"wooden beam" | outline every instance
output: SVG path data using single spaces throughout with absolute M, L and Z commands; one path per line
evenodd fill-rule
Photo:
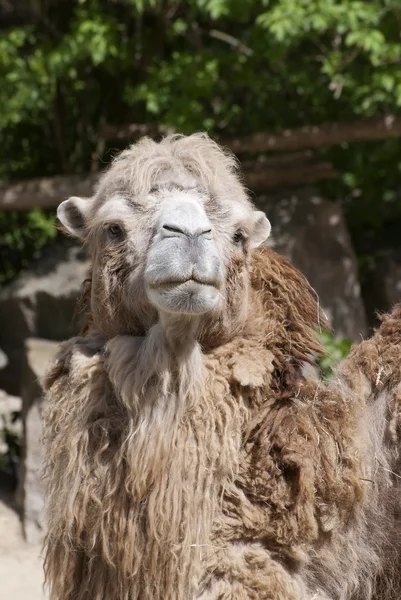
M 235 153 L 239 154 L 244 153 L 268 151 L 280 151 L 291 152 L 306 149 L 315 149 L 321 147 L 337 145 L 345 142 L 350 143 L 360 141 L 375 140 L 401 136 L 401 118 L 387 116 L 383 117 L 349 122 L 324 124 L 319 126 L 311 126 L 281 131 L 276 133 L 260 132 L 245 137 L 225 138 L 221 139 L 220 143 L 228 147 Z
M 93 193 L 93 189 L 99 177 L 99 173 L 81 176 L 77 175 L 48 177 L 34 179 L 12 183 L 0 182 L 0 210 L 27 210 L 35 208 L 55 208 L 62 201 L 72 195 L 89 196 Z
M 266 168 L 258 170 L 246 170 L 244 173 L 246 186 L 251 190 L 258 193 L 304 185 L 310 185 L 319 183 L 334 178 L 336 174 L 331 164 L 326 162 L 318 162 L 312 165 L 300 165 L 285 169 L 278 169 Z
M 375 140 L 401 136 L 401 118 L 390 115 L 378 117 L 347 122 L 329 123 L 316 126 L 309 126 L 274 132 L 259 132 L 246 136 L 219 138 L 220 143 L 238 154 L 271 151 L 291 152 L 341 144 L 345 142 L 350 143 L 360 141 Z M 100 132 L 100 137 L 107 140 L 134 141 L 143 135 L 157 138 L 174 130 L 163 126 L 140 124 L 131 124 L 119 126 L 107 125 Z
M 13 210 L 28 210 L 34 208 L 54 209 L 62 201 L 72 195 L 85 196 L 91 196 L 100 174 L 89 174 L 85 176 L 72 175 L 47 178 L 41 178 L 7 184 L 0 183 L 0 210 L 6 211 Z M 255 161 L 245 164 L 244 175 L 246 186 L 254 192 L 262 192 L 291 186 L 317 183 L 335 176 L 333 168 L 329 163 L 319 162 L 311 158 L 307 159 L 304 155 L 302 162 L 297 161 L 295 156 L 291 157 L 277 157 L 276 164 L 271 156 L 266 164 Z

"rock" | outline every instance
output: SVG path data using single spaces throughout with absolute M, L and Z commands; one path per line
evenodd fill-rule
M 272 225 L 272 236 L 266 244 L 287 257 L 304 273 L 319 296 L 322 307 L 329 319 L 336 335 L 358 340 L 367 334 L 367 322 L 357 275 L 357 263 L 340 205 L 321 198 L 314 189 L 305 187 L 300 189 L 261 196 L 257 198 L 257 203 L 266 213 Z
M 73 317 L 77 299 L 81 293 L 82 283 L 88 275 L 89 263 L 81 247 L 67 242 L 58 242 L 49 246 L 40 258 L 27 270 L 21 273 L 18 278 L 0 292 L 0 345 L 8 355 L 9 365 L 0 372 L 0 387 L 18 396 L 21 372 L 24 341 L 27 337 L 37 337 L 60 341 L 77 334 L 80 325 L 78 321 L 74 321 Z
M 393 305 L 401 301 L 401 249 L 387 249 L 376 256 L 363 281 L 363 294 L 367 311 L 371 315 L 370 324 L 372 327 L 378 325 L 376 314 L 389 312 Z
M 43 395 L 40 383 L 51 360 L 57 350 L 58 344 L 47 340 L 28 338 L 25 343 L 26 354 L 22 372 L 22 413 L 24 434 L 23 439 L 22 458 L 20 472 L 19 488 L 17 492 L 17 501 L 22 513 L 23 528 L 25 537 L 28 543 L 36 543 L 40 541 L 43 535 L 42 525 L 43 517 L 43 487 L 40 477 L 43 459 L 42 440 L 42 425 Z

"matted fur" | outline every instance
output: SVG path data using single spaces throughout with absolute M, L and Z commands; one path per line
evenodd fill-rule
M 227 299 L 234 305 L 215 319 L 205 320 L 189 345 L 171 348 L 168 327 L 174 327 L 178 340 L 188 323 L 167 324 L 154 318 L 136 323 L 138 330 L 124 317 L 114 335 L 99 335 L 96 314 L 84 336 L 65 342 L 45 382 L 48 401 L 45 423 L 47 492 L 46 578 L 53 600 L 398 600 L 401 596 L 400 560 L 401 308 L 388 315 L 373 338 L 355 347 L 331 383 L 304 378 L 302 366 L 322 350 L 315 335 L 322 319 L 314 293 L 296 269 L 272 251 L 264 248 L 254 251 L 245 263 L 236 258 L 227 272 Z M 233 167 L 216 154 L 216 178 Z M 235 309 L 235 296 L 246 290 L 246 312 Z M 149 142 L 141 147 L 145 157 Z M 214 178 L 212 170 L 204 181 Z
M 354 349 L 338 380 L 330 385 L 302 379 L 299 362 L 308 359 L 319 309 L 300 277 L 289 265 L 268 249 L 256 253 L 254 272 L 255 301 L 268 307 L 263 332 L 237 339 L 202 356 L 208 374 L 205 392 L 187 391 L 180 399 L 180 390 L 164 378 L 165 391 L 142 390 L 149 412 L 133 411 L 137 372 L 132 365 L 136 353 L 151 340 L 125 339 L 118 349 L 109 344 L 109 356 L 91 350 L 91 338 L 70 342 L 47 379 L 51 399 L 46 420 L 50 476 L 49 531 L 47 542 L 47 576 L 52 586 L 54 600 L 160 598 L 272 598 L 276 599 L 329 598 L 398 598 L 399 582 L 394 579 L 379 596 L 374 590 L 385 567 L 394 568 L 400 540 L 388 541 L 395 532 L 397 475 L 390 475 L 399 460 L 400 418 L 400 311 L 387 318 L 377 336 Z M 380 354 L 392 369 L 377 381 Z M 167 394 L 171 405 L 151 411 Z M 138 414 L 144 431 L 138 433 Z M 141 349 L 155 357 L 155 349 Z M 157 359 L 169 363 L 168 355 Z

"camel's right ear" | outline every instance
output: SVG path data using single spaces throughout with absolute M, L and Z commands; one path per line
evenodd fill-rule
M 86 220 L 90 209 L 92 205 L 92 198 L 82 198 L 73 196 L 59 205 L 57 211 L 57 217 L 66 230 L 74 236 L 82 239 L 85 237 L 86 227 Z

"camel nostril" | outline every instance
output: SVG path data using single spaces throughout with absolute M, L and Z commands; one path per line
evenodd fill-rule
M 170 225 L 163 225 L 162 229 L 170 233 L 181 235 L 188 235 L 186 231 L 183 230 L 176 226 Z
M 199 228 L 193 229 L 190 227 L 168 224 L 162 225 L 162 229 L 166 236 L 169 237 L 184 236 L 195 239 L 204 236 L 211 236 L 212 230 L 210 227 L 206 228 Z

